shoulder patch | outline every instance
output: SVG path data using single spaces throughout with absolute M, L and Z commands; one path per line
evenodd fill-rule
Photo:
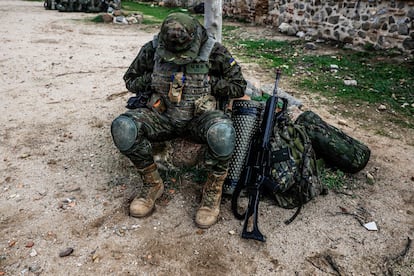
M 230 58 L 229 63 L 231 67 L 237 64 L 236 63 L 236 62 L 234 58 Z

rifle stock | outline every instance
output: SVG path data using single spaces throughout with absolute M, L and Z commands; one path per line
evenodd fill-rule
M 271 148 L 270 141 L 273 131 L 274 126 L 278 119 L 277 114 L 282 114 L 286 109 L 287 103 L 284 99 L 282 111 L 276 114 L 276 110 L 278 101 L 277 94 L 278 84 L 281 73 L 278 69 L 276 75 L 275 85 L 272 96 L 266 101 L 266 105 L 261 126 L 250 143 L 248 152 L 245 160 L 245 164 L 232 197 L 232 211 L 236 218 L 240 220 L 244 218 L 244 222 L 242 234 L 242 238 L 253 239 L 260 241 L 265 242 L 266 238 L 260 231 L 258 225 L 258 211 L 261 192 L 265 186 L 269 186 L 276 190 L 277 184 L 275 189 L 275 183 L 271 180 Z M 238 208 L 238 200 L 243 189 L 247 190 L 249 201 L 245 213 L 239 213 Z

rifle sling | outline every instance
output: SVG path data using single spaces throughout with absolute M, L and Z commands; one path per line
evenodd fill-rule
M 299 184 L 299 185 L 300 205 L 298 207 L 296 211 L 292 217 L 284 222 L 287 225 L 291 223 L 297 216 L 300 212 L 302 208 L 305 203 L 305 200 L 302 191 L 303 186 L 304 188 L 304 180 L 303 178 L 305 167 L 302 161 L 302 168 L 301 166 L 302 173 L 302 177 Z M 310 144 L 308 145 L 307 145 L 302 154 L 302 160 L 304 160 L 305 155 L 309 152 L 310 148 Z

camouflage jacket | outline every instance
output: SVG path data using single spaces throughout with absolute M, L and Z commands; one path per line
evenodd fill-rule
M 242 74 L 241 69 L 229 52 L 224 46 L 217 42 L 216 42 L 210 54 L 209 61 L 209 72 L 212 95 L 217 96 L 227 96 L 231 98 L 243 97 L 247 83 Z M 151 90 L 152 74 L 155 62 L 154 58 L 156 50 L 151 40 L 143 46 L 123 77 L 126 87 L 129 91 L 134 93 L 147 92 Z

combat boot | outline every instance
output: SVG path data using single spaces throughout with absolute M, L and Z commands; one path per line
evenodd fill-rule
M 161 196 L 164 190 L 164 185 L 157 168 L 157 165 L 154 163 L 147 167 L 139 170 L 141 176 L 143 181 L 143 186 L 140 192 L 130 204 L 130 215 L 134 217 L 144 217 L 150 214 L 153 210 L 155 206 L 155 200 Z
M 219 214 L 223 183 L 228 173 L 220 174 L 214 173 L 210 173 L 203 189 L 201 205 L 196 214 L 195 222 L 198 227 L 203 229 L 208 228 L 216 222 Z

